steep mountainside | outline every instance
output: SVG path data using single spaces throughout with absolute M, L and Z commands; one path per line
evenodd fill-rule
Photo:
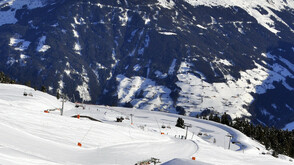
M 150 0 L 146 1 L 132 0 L 119 0 L 115 1 L 103 0 L 59 0 L 1 0 L 0 5 L 0 70 L 24 83 L 30 81 L 33 86 L 47 85 L 50 93 L 54 94 L 58 92 L 66 93 L 69 97 L 94 103 L 127 106 L 156 110 L 185 113 L 194 117 L 197 113 L 213 111 L 221 113 L 227 112 L 233 117 L 248 116 L 255 122 L 281 127 L 294 120 L 294 102 L 292 102 L 294 85 L 294 2 L 289 0 L 261 0 L 257 2 L 253 0 Z

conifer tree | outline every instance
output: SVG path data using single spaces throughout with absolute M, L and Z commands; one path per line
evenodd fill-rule
M 56 96 L 57 99 L 60 99 L 60 95 L 59 91 L 57 91 Z
M 47 90 L 45 86 L 43 85 L 42 84 L 41 89 L 42 92 L 46 92 Z
M 184 129 L 184 120 L 183 119 L 179 117 L 177 120 L 177 122 L 175 126 L 179 127 Z

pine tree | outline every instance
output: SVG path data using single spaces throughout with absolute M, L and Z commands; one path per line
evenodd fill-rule
M 31 87 L 31 81 L 27 81 L 25 84 L 26 86 Z
M 220 121 L 220 119 L 216 113 L 215 115 L 214 115 L 212 120 L 219 123 Z
M 46 92 L 47 90 L 45 86 L 43 85 L 42 84 L 41 89 L 42 92 Z
M 5 76 L 4 72 L 0 72 L 0 83 L 8 83 L 13 84 L 16 82 L 10 78 L 6 75 Z
M 231 120 L 230 122 L 231 118 L 227 113 L 226 115 L 226 111 L 221 117 L 221 123 L 224 124 L 228 125 L 229 127 L 231 124 Z
M 178 107 L 177 105 L 176 110 L 180 115 L 185 115 L 186 113 L 185 109 L 183 107 L 179 106 Z
M 177 120 L 177 122 L 175 126 L 178 127 L 185 129 L 184 128 L 184 120 L 183 119 L 179 117 Z
M 57 99 L 60 99 L 60 95 L 59 91 L 57 91 L 56 96 Z
M 208 119 L 210 120 L 213 120 L 213 114 L 211 112 Z

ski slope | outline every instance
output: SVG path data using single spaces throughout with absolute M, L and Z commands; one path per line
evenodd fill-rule
M 61 100 L 57 100 L 54 96 L 19 85 L 0 84 L 0 165 L 23 164 L 86 164 L 90 165 L 103 164 L 117 164 L 128 165 L 137 163 L 152 158 L 150 157 L 158 158 L 162 164 L 167 165 L 192 164 L 209 165 L 213 164 L 218 165 L 228 164 L 237 165 L 250 165 L 265 164 L 269 165 L 284 164 L 292 164 L 289 157 L 283 156 L 279 158 L 275 158 L 268 154 L 262 145 L 256 142 L 234 129 L 214 122 L 188 117 L 180 116 L 188 123 L 192 125 L 187 134 L 187 140 L 180 138 L 186 134 L 185 130 L 174 126 L 179 115 L 166 113 L 124 108 L 93 105 L 84 105 L 84 108 L 80 107 L 76 108 L 74 103 L 68 102 L 65 103 L 65 108 L 64 115 L 60 116 L 59 110 L 44 113 L 45 109 L 61 108 Z M 238 142 L 234 144 L 230 143 L 230 149 L 228 149 L 230 139 L 227 135 L 233 136 L 232 141 Z M 115 122 L 117 117 L 122 117 L 125 119 L 121 122 Z M 80 119 L 72 116 L 81 115 Z M 23 96 L 24 92 L 30 95 Z M 81 148 L 76 144 L 81 143 Z M 94 119 L 99 121 L 90 120 L 89 118 Z M 197 160 L 192 160 L 193 156 Z

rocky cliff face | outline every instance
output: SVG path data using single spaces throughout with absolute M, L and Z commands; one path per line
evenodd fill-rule
M 1 0 L 0 5 L 0 70 L 24 83 L 30 81 L 33 86 L 47 85 L 50 93 L 55 94 L 59 92 L 65 93 L 68 97 L 93 103 L 126 106 L 194 115 L 206 110 L 222 113 L 227 112 L 233 117 L 247 116 L 254 122 L 281 127 L 285 124 L 294 120 L 294 102 L 292 102 L 294 85 L 294 2 L 287 0 L 234 1 L 224 0 L 218 2 L 203 0 L 150 0 L 146 1 L 132 0 L 119 0 L 115 1 L 103 0 L 64 0 L 60 1 L 48 0 Z

